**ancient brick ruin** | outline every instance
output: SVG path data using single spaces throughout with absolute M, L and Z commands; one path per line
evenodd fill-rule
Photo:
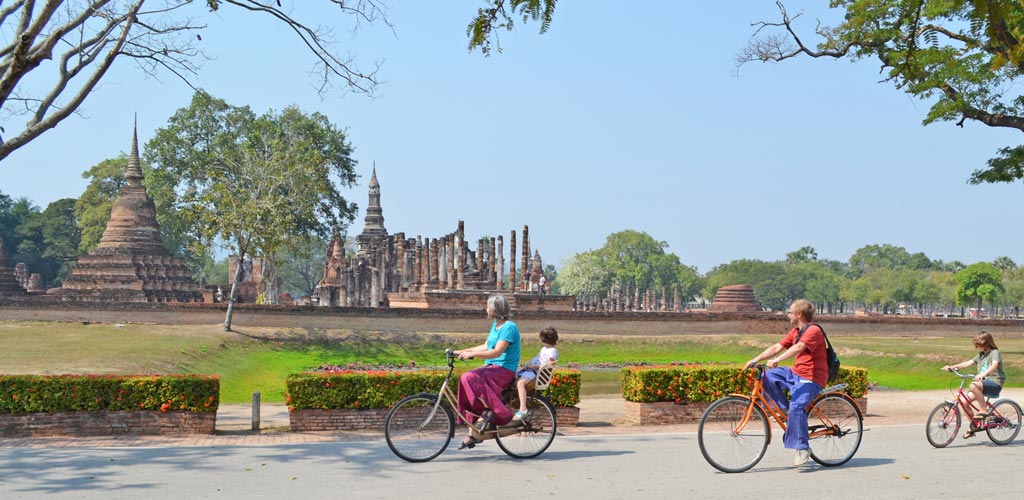
M 60 290 L 61 299 L 67 301 L 109 302 L 200 302 L 202 295 L 184 259 L 172 256 L 162 241 L 154 203 L 146 193 L 139 161 L 137 134 L 133 131 L 132 145 L 125 178 L 126 182 L 112 208 L 110 219 L 98 245 L 89 255 L 80 257 Z
M 0 297 L 8 298 L 9 297 L 19 297 L 23 295 L 25 290 L 19 282 L 13 269 L 9 265 L 9 255 L 1 236 L 0 238 Z
M 516 232 L 511 231 L 510 250 L 509 283 L 505 283 L 504 237 L 477 239 L 475 251 L 466 239 L 464 223 L 460 220 L 455 231 L 436 238 L 406 238 L 404 231 L 390 235 L 385 227 L 380 200 L 380 186 L 374 169 L 369 185 L 369 201 L 362 233 L 356 237 L 357 249 L 351 260 L 346 256 L 342 238 L 336 234 L 328 246 L 323 278 L 316 288 L 314 296 L 318 306 L 346 306 L 436 308 L 481 308 L 489 293 L 502 290 L 514 304 L 516 293 L 528 293 L 537 287 L 544 274 L 539 251 L 531 261 L 527 226 L 523 226 L 522 271 L 516 275 Z M 540 308 L 570 309 L 572 300 L 553 298 Z
M 755 297 L 751 285 L 736 285 L 724 286 L 718 289 L 713 300 L 708 309 L 711 312 L 759 312 L 763 310 L 761 306 L 757 301 Z

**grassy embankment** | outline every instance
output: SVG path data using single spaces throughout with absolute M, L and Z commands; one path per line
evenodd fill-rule
M 253 391 L 260 390 L 264 402 L 282 402 L 283 382 L 287 374 L 308 370 L 324 363 L 343 364 L 358 362 L 373 365 L 414 361 L 420 366 L 441 365 L 443 348 L 475 345 L 482 340 L 479 334 L 460 334 L 284 330 L 277 328 L 246 328 L 242 333 L 223 333 L 218 325 L 193 326 L 84 324 L 53 322 L 0 322 L 0 341 L 5 348 L 0 360 L 0 373 L 116 373 L 137 374 L 160 373 L 216 373 L 222 377 L 222 398 L 225 403 L 248 402 Z M 725 334 L 717 335 L 641 336 L 613 335 L 565 335 L 560 346 L 562 360 L 584 365 L 583 397 L 619 393 L 618 369 L 589 369 L 596 365 L 641 361 L 653 364 L 675 362 L 742 362 L 777 340 L 777 336 Z M 969 358 L 972 354 L 968 339 L 943 337 L 853 337 L 831 336 L 845 365 L 868 368 L 871 381 L 888 388 L 914 390 L 947 388 L 954 378 L 937 370 L 939 366 Z M 1016 379 L 1024 365 L 1024 339 L 998 340 L 1007 366 L 1009 387 L 1023 385 Z M 529 337 L 524 342 L 523 357 L 532 356 L 540 345 Z

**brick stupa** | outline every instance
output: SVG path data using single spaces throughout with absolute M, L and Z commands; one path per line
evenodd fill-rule
M 761 312 L 762 308 L 755 298 L 751 285 L 734 285 L 724 286 L 718 289 L 709 308 L 709 312 Z
M 19 296 L 23 295 L 25 291 L 19 283 L 15 275 L 14 269 L 9 266 L 9 256 L 2 238 L 0 236 L 0 298 Z
M 145 191 L 139 160 L 137 134 L 133 131 L 132 145 L 125 177 L 126 182 L 112 208 L 110 219 L 98 245 L 89 255 L 80 257 L 68 278 L 64 280 L 61 294 L 62 300 L 98 302 L 199 302 L 203 298 L 198 286 L 193 279 L 184 259 L 173 257 L 162 241 L 154 203 Z

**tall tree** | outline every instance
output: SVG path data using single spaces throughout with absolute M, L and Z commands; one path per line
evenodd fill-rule
M 968 266 L 956 274 L 958 285 L 956 292 L 957 305 L 964 305 L 975 304 L 980 318 L 983 302 L 993 302 L 1004 290 L 1002 279 L 1002 273 L 992 263 L 980 262 Z
M 41 211 L 29 204 L 27 214 L 23 217 L 15 232 L 17 236 L 17 245 L 14 257 L 14 262 L 24 262 L 32 273 L 39 273 L 45 286 L 59 285 L 77 258 L 80 232 L 74 216 L 75 199 L 61 199 L 53 202 Z M 16 205 L 26 206 L 20 201 Z
M 566 261 L 558 277 L 558 282 L 562 293 L 575 296 L 580 300 L 587 302 L 595 301 L 608 292 L 612 273 L 604 267 L 601 258 L 596 251 L 587 251 L 575 255 Z
M 754 61 L 777 62 L 797 57 L 862 59 L 873 58 L 880 62 L 887 81 L 903 92 L 932 104 L 924 122 L 950 121 L 961 127 L 968 119 L 992 127 L 1024 130 L 1024 102 L 1016 88 L 1024 69 L 1024 20 L 1019 2 L 1002 0 L 832 0 L 829 6 L 841 12 L 843 21 L 835 26 L 817 25 L 813 31 L 820 41 L 815 47 L 804 43 L 807 39 L 796 24 L 800 14 L 791 17 L 782 2 L 777 2 L 781 19 L 756 23 L 756 31 L 746 48 L 735 57 L 739 65 Z M 974 171 L 970 182 L 1009 182 L 1024 179 L 1024 145 L 1001 148 L 984 169 Z
M 40 6 L 33 0 L 17 0 L 0 4 L 0 19 L 5 35 L 0 43 L 0 118 L 4 134 L 0 141 L 0 161 L 74 113 L 117 60 L 132 60 L 146 76 L 155 76 L 164 70 L 189 83 L 207 57 L 203 52 L 201 33 L 208 29 L 196 15 L 195 6 L 204 6 L 212 17 L 223 5 L 267 17 L 286 26 L 298 38 L 296 47 L 303 47 L 312 55 L 314 82 L 321 93 L 334 89 L 372 94 L 378 83 L 376 67 L 369 71 L 360 70 L 351 57 L 340 54 L 330 28 L 319 24 L 325 21 L 313 17 L 310 0 L 283 3 L 279 0 L 182 0 L 174 2 L 147 2 L 143 0 L 99 0 L 81 1 L 47 0 Z M 389 25 L 382 0 L 327 0 L 344 16 L 349 16 L 355 28 L 364 23 L 379 21 Z M 21 129 L 15 128 L 12 117 L 28 116 Z M 44 64 L 55 57 L 56 63 Z
M 176 208 L 201 231 L 197 242 L 223 241 L 242 261 L 248 256 L 276 256 L 290 239 L 316 235 L 325 238 L 331 230 L 344 227 L 355 217 L 356 207 L 342 196 L 340 188 L 352 186 L 356 180 L 351 146 L 343 132 L 318 113 L 306 114 L 294 107 L 257 116 L 247 107 L 236 107 L 199 90 L 194 96 L 190 106 L 176 111 L 166 127 L 158 130 L 146 149 L 149 159 L 176 181 L 174 192 L 178 193 Z M 232 281 L 224 327 L 230 332 L 234 301 L 242 269 L 240 265 Z

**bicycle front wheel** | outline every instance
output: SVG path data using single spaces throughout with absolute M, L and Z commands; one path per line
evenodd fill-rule
M 556 413 L 552 404 L 545 398 L 541 396 L 527 396 L 527 403 L 528 416 L 521 422 L 514 421 L 507 425 L 498 428 L 496 441 L 500 449 L 510 456 L 516 458 L 525 459 L 537 457 L 545 451 L 553 441 L 557 428 Z M 518 397 L 514 397 L 510 404 L 510 409 L 519 410 Z
M 961 425 L 961 416 L 957 406 L 953 403 L 947 401 L 936 406 L 931 412 L 927 420 L 926 435 L 929 442 L 933 447 L 939 448 L 943 448 L 949 445 L 956 437 Z
M 1019 432 L 1022 418 L 1022 411 L 1020 406 L 1016 402 L 1009 400 L 1001 400 L 994 403 L 991 416 L 989 418 L 989 422 L 991 426 L 985 429 L 991 441 L 999 445 L 1005 445 L 1011 443 L 1016 437 Z
M 859 448 L 863 433 L 863 420 L 860 410 L 852 399 L 842 394 L 829 394 L 814 401 L 807 412 L 811 458 L 822 466 L 831 467 L 843 464 L 850 460 Z
M 384 424 L 386 441 L 392 452 L 402 459 L 411 462 L 425 462 L 436 458 L 447 448 L 455 429 L 455 422 L 451 409 L 443 403 L 437 405 L 438 395 L 420 394 L 403 398 L 387 413 Z
M 769 423 L 763 410 L 746 398 L 730 395 L 711 404 L 701 417 L 698 430 L 698 441 L 701 452 L 708 463 L 722 472 L 733 473 L 746 471 L 758 463 L 765 453 L 769 440 Z M 751 409 L 749 419 L 745 417 L 749 407 Z

